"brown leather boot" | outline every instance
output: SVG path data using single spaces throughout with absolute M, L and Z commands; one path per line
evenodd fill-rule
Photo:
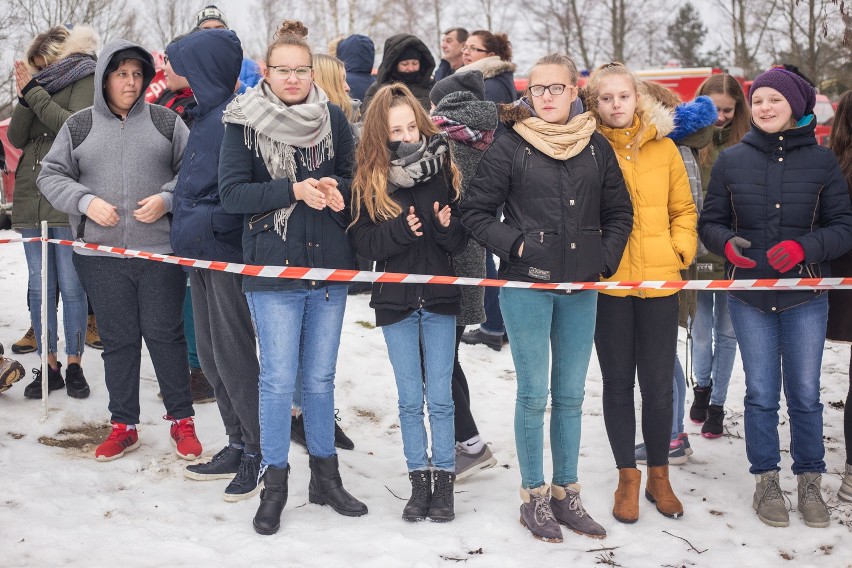
M 614 497 L 613 516 L 619 521 L 625 523 L 635 523 L 639 517 L 639 493 L 641 482 L 641 472 L 636 468 L 621 468 L 619 471 L 619 482 Z
M 669 468 L 668 464 L 663 466 L 649 466 L 645 494 L 646 498 L 656 505 L 657 510 L 665 516 L 672 518 L 678 518 L 683 516 L 683 507 L 681 503 L 675 495 L 670 484 L 668 474 Z

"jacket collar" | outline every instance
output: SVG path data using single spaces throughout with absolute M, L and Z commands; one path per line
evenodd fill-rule
M 815 131 L 816 123 L 815 116 L 811 115 L 811 119 L 807 124 L 780 132 L 770 134 L 763 131 L 752 122 L 751 126 L 751 130 L 744 135 L 742 142 L 767 153 L 773 152 L 779 145 L 779 144 L 787 150 L 803 146 L 816 145 Z

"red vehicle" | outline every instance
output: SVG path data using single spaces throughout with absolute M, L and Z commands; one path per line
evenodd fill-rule
M 21 151 L 11 145 L 7 136 L 7 132 L 10 119 L 6 119 L 0 122 L 0 163 L 0 206 L 0 229 L 7 229 L 11 227 L 11 213 L 15 179 L 15 173 L 21 153 Z

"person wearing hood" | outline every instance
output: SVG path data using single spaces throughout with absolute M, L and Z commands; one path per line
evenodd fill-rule
M 502 107 L 501 117 L 507 128 L 492 143 L 478 165 L 460 205 L 462 221 L 480 243 L 491 247 L 500 258 L 499 278 L 535 283 L 596 281 L 615 272 L 632 227 L 632 206 L 616 156 L 604 137 L 595 131 L 595 121 L 590 113 L 571 113 L 578 93 L 576 64 L 566 55 L 552 54 L 539 59 L 531 70 L 527 96 L 514 106 Z M 561 522 L 573 531 L 597 539 L 606 535 L 606 530 L 591 518 L 582 505 L 578 477 L 581 420 L 585 381 L 592 350 L 598 292 L 591 290 L 575 292 L 503 288 L 500 300 L 517 375 L 517 393 L 514 416 L 515 441 L 521 476 L 521 522 L 535 538 L 549 542 L 562 541 Z M 550 425 L 553 468 L 552 485 L 544 479 L 544 420 L 549 394 L 552 399 Z M 496 214 L 503 207 L 503 220 Z
M 40 222 L 48 221 L 48 237 L 54 239 L 71 239 L 71 229 L 67 215 L 53 207 L 36 186 L 43 162 L 64 122 L 74 113 L 91 105 L 94 97 L 95 56 L 99 40 L 97 35 L 90 27 L 78 26 L 70 31 L 63 26 L 56 26 L 37 36 L 28 49 L 26 62 L 18 61 L 14 64 L 19 104 L 14 108 L 8 130 L 9 142 L 23 151 L 15 175 L 15 204 L 11 226 L 25 238 L 40 237 Z M 86 295 L 73 266 L 71 248 L 51 246 L 47 258 L 48 346 L 41 345 L 41 290 L 42 244 L 38 242 L 23 243 L 28 269 L 28 294 L 31 324 L 38 353 L 48 349 L 48 391 L 65 388 L 67 395 L 76 398 L 89 397 L 90 389 L 80 364 L 85 346 L 88 310 Z M 61 364 L 57 359 L 58 346 L 57 297 L 59 293 L 62 297 L 65 350 L 68 364 L 64 381 L 61 372 Z M 25 398 L 36 399 L 42 398 L 42 377 L 39 369 L 24 391 Z
M 829 262 L 852 249 L 852 208 L 845 177 L 832 151 L 816 143 L 815 91 L 805 80 L 783 69 L 772 69 L 758 76 L 750 87 L 751 129 L 739 143 L 721 152 L 714 165 L 699 224 L 701 239 L 711 252 L 726 256 L 727 279 L 772 279 L 803 276 L 817 278 L 831 276 Z M 821 493 L 821 477 L 826 470 L 823 431 L 823 406 L 820 400 L 820 374 L 828 315 L 828 296 L 825 290 L 798 289 L 786 291 L 730 291 L 728 307 L 742 358 L 746 386 L 744 417 L 746 453 L 756 485 L 752 505 L 759 519 L 769 526 L 789 526 L 789 512 L 780 485 L 779 407 L 782 388 L 786 396 L 791 435 L 790 456 L 798 484 L 798 509 L 807 527 L 829 527 L 831 517 Z
M 242 215 L 227 213 L 221 204 L 218 186 L 219 156 L 225 129 L 222 119 L 225 108 L 234 98 L 233 86 L 239 73 L 243 53 L 241 43 L 234 32 L 224 29 L 214 29 L 192 34 L 166 47 L 166 56 L 172 69 L 188 81 L 198 104 L 192 111 L 194 121 L 185 152 L 189 159 L 183 160 L 175 189 L 171 235 L 171 243 L 177 255 L 211 261 L 240 263 L 242 259 Z M 229 442 L 210 462 L 186 466 L 185 477 L 197 480 L 219 479 L 229 475 L 234 476 L 224 493 L 225 500 L 233 502 L 251 497 L 258 492 L 257 482 L 261 459 L 258 408 L 258 385 L 259 368 L 254 331 L 247 302 L 242 292 L 243 275 L 191 267 L 189 274 L 198 355 L 203 370 L 212 387 Z
M 463 49 L 463 66 L 457 69 L 455 73 L 462 73 L 474 70 L 482 71 L 485 81 L 485 99 L 500 104 L 510 104 L 519 98 L 514 83 L 514 73 L 516 66 L 512 61 L 512 47 L 507 34 L 503 33 L 494 34 L 486 30 L 476 30 L 468 36 Z
M 78 112 L 66 120 L 43 164 L 37 186 L 53 206 L 69 215 L 75 241 L 163 254 L 173 253 L 169 238 L 174 187 L 190 131 L 172 110 L 145 102 L 144 92 L 156 73 L 151 55 L 138 45 L 122 39 L 110 41 L 101 51 L 95 71 L 94 106 Z M 113 431 L 95 451 L 96 460 L 105 461 L 116 459 L 140 445 L 138 433 L 141 344 L 145 339 L 163 397 L 172 439 L 179 457 L 190 460 L 200 457 L 202 449 L 195 432 L 182 314 L 186 277 L 181 266 L 82 248 L 74 248 L 73 263 L 100 323 L 106 384 Z
M 376 82 L 368 88 L 363 100 L 362 113 L 366 114 L 367 108 L 373 95 L 382 85 L 398 82 L 405 84 L 427 112 L 430 110 L 429 92 L 433 85 L 432 74 L 435 67 L 435 60 L 426 45 L 417 37 L 409 34 L 397 34 L 387 39 L 384 46 L 383 58 L 378 70 Z
M 620 477 L 614 497 L 613 517 L 622 522 L 631 523 L 638 521 L 641 472 L 636 467 L 635 451 L 636 415 L 634 392 L 638 375 L 642 401 L 642 433 L 647 452 L 647 472 L 646 495 L 664 516 L 678 518 L 683 515 L 683 506 L 674 493 L 669 480 L 669 454 L 673 396 L 672 375 L 677 346 L 679 305 L 676 289 L 633 290 L 602 290 L 598 299 L 595 344 L 601 369 L 603 386 L 603 413 L 607 434 Z M 697 213 L 683 160 L 673 141 L 664 137 L 673 129 L 673 117 L 662 105 L 640 94 L 636 75 L 621 63 L 608 63 L 598 68 L 589 79 L 587 101 L 599 124 L 598 129 L 607 139 L 616 153 L 634 205 L 633 229 L 616 271 L 606 281 L 680 280 L 680 272 L 691 264 L 697 249 Z
M 365 35 L 353 34 L 337 43 L 336 55 L 344 64 L 351 98 L 361 101 L 365 100 L 367 89 L 377 81 L 372 73 L 375 56 L 375 46 L 372 40 Z

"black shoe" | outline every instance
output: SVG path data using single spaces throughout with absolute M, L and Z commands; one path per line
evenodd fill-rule
M 340 419 L 337 415 L 338 411 L 336 408 L 335 413 L 335 417 L 334 444 L 336 448 L 347 450 L 354 450 L 354 443 L 343 431 L 337 423 Z
M 477 328 L 476 330 L 465 332 L 461 338 L 461 342 L 471 345 L 483 344 L 497 351 L 501 351 L 503 344 L 503 335 L 496 335 L 487 333 L 481 330 L 481 328 Z
M 67 368 L 65 377 L 66 385 L 66 391 L 69 396 L 74 398 L 83 399 L 87 398 L 90 394 L 90 389 L 80 365 L 76 363 L 70 363 Z
M 703 423 L 707 418 L 708 408 L 712 390 L 712 386 L 704 387 L 697 386 L 693 388 L 694 394 L 694 399 L 689 411 L 690 419 L 695 423 Z
M 250 454 L 243 452 L 242 459 L 237 474 L 225 490 L 224 500 L 230 502 L 236 502 L 251 497 L 257 493 L 259 489 L 259 472 L 261 465 L 261 454 Z
M 432 497 L 427 516 L 432 522 L 448 522 L 454 520 L 454 495 L 453 491 L 455 478 L 455 473 L 439 470 L 434 471 L 434 488 Z
M 212 457 L 209 462 L 189 465 L 184 469 L 184 476 L 189 479 L 203 481 L 221 479 L 232 479 L 239 471 L 244 451 L 229 444 Z
M 262 477 L 264 488 L 261 492 L 260 499 L 261 501 L 253 521 L 253 525 L 256 532 L 263 535 L 273 535 L 279 530 L 281 514 L 286 504 L 288 496 L 288 478 L 290 467 L 286 468 L 267 467 Z
M 32 369 L 34 380 L 24 389 L 24 397 L 31 399 L 42 399 L 42 382 L 41 377 L 42 369 Z M 48 392 L 61 389 L 66 386 L 61 374 L 61 363 L 57 363 L 58 367 L 55 370 L 48 365 Z
M 367 514 L 368 510 L 366 505 L 351 495 L 343 486 L 339 472 L 338 455 L 322 458 L 311 455 L 309 459 L 309 464 L 311 475 L 309 486 L 309 502 L 322 505 L 329 505 L 341 515 L 355 517 Z
M 721 437 L 724 433 L 723 426 L 723 421 L 725 413 L 723 406 L 710 404 L 708 410 L 707 419 L 703 425 L 701 431 L 702 437 L 713 439 Z
M 297 416 L 291 416 L 291 432 L 290 437 L 291 441 L 302 446 L 307 449 L 306 439 L 304 425 L 304 418 L 302 413 Z
M 424 520 L 428 514 L 430 505 L 432 498 L 432 475 L 430 470 L 416 470 L 409 472 L 408 476 L 412 486 L 411 496 L 403 510 L 402 518 L 407 521 L 420 521 Z

